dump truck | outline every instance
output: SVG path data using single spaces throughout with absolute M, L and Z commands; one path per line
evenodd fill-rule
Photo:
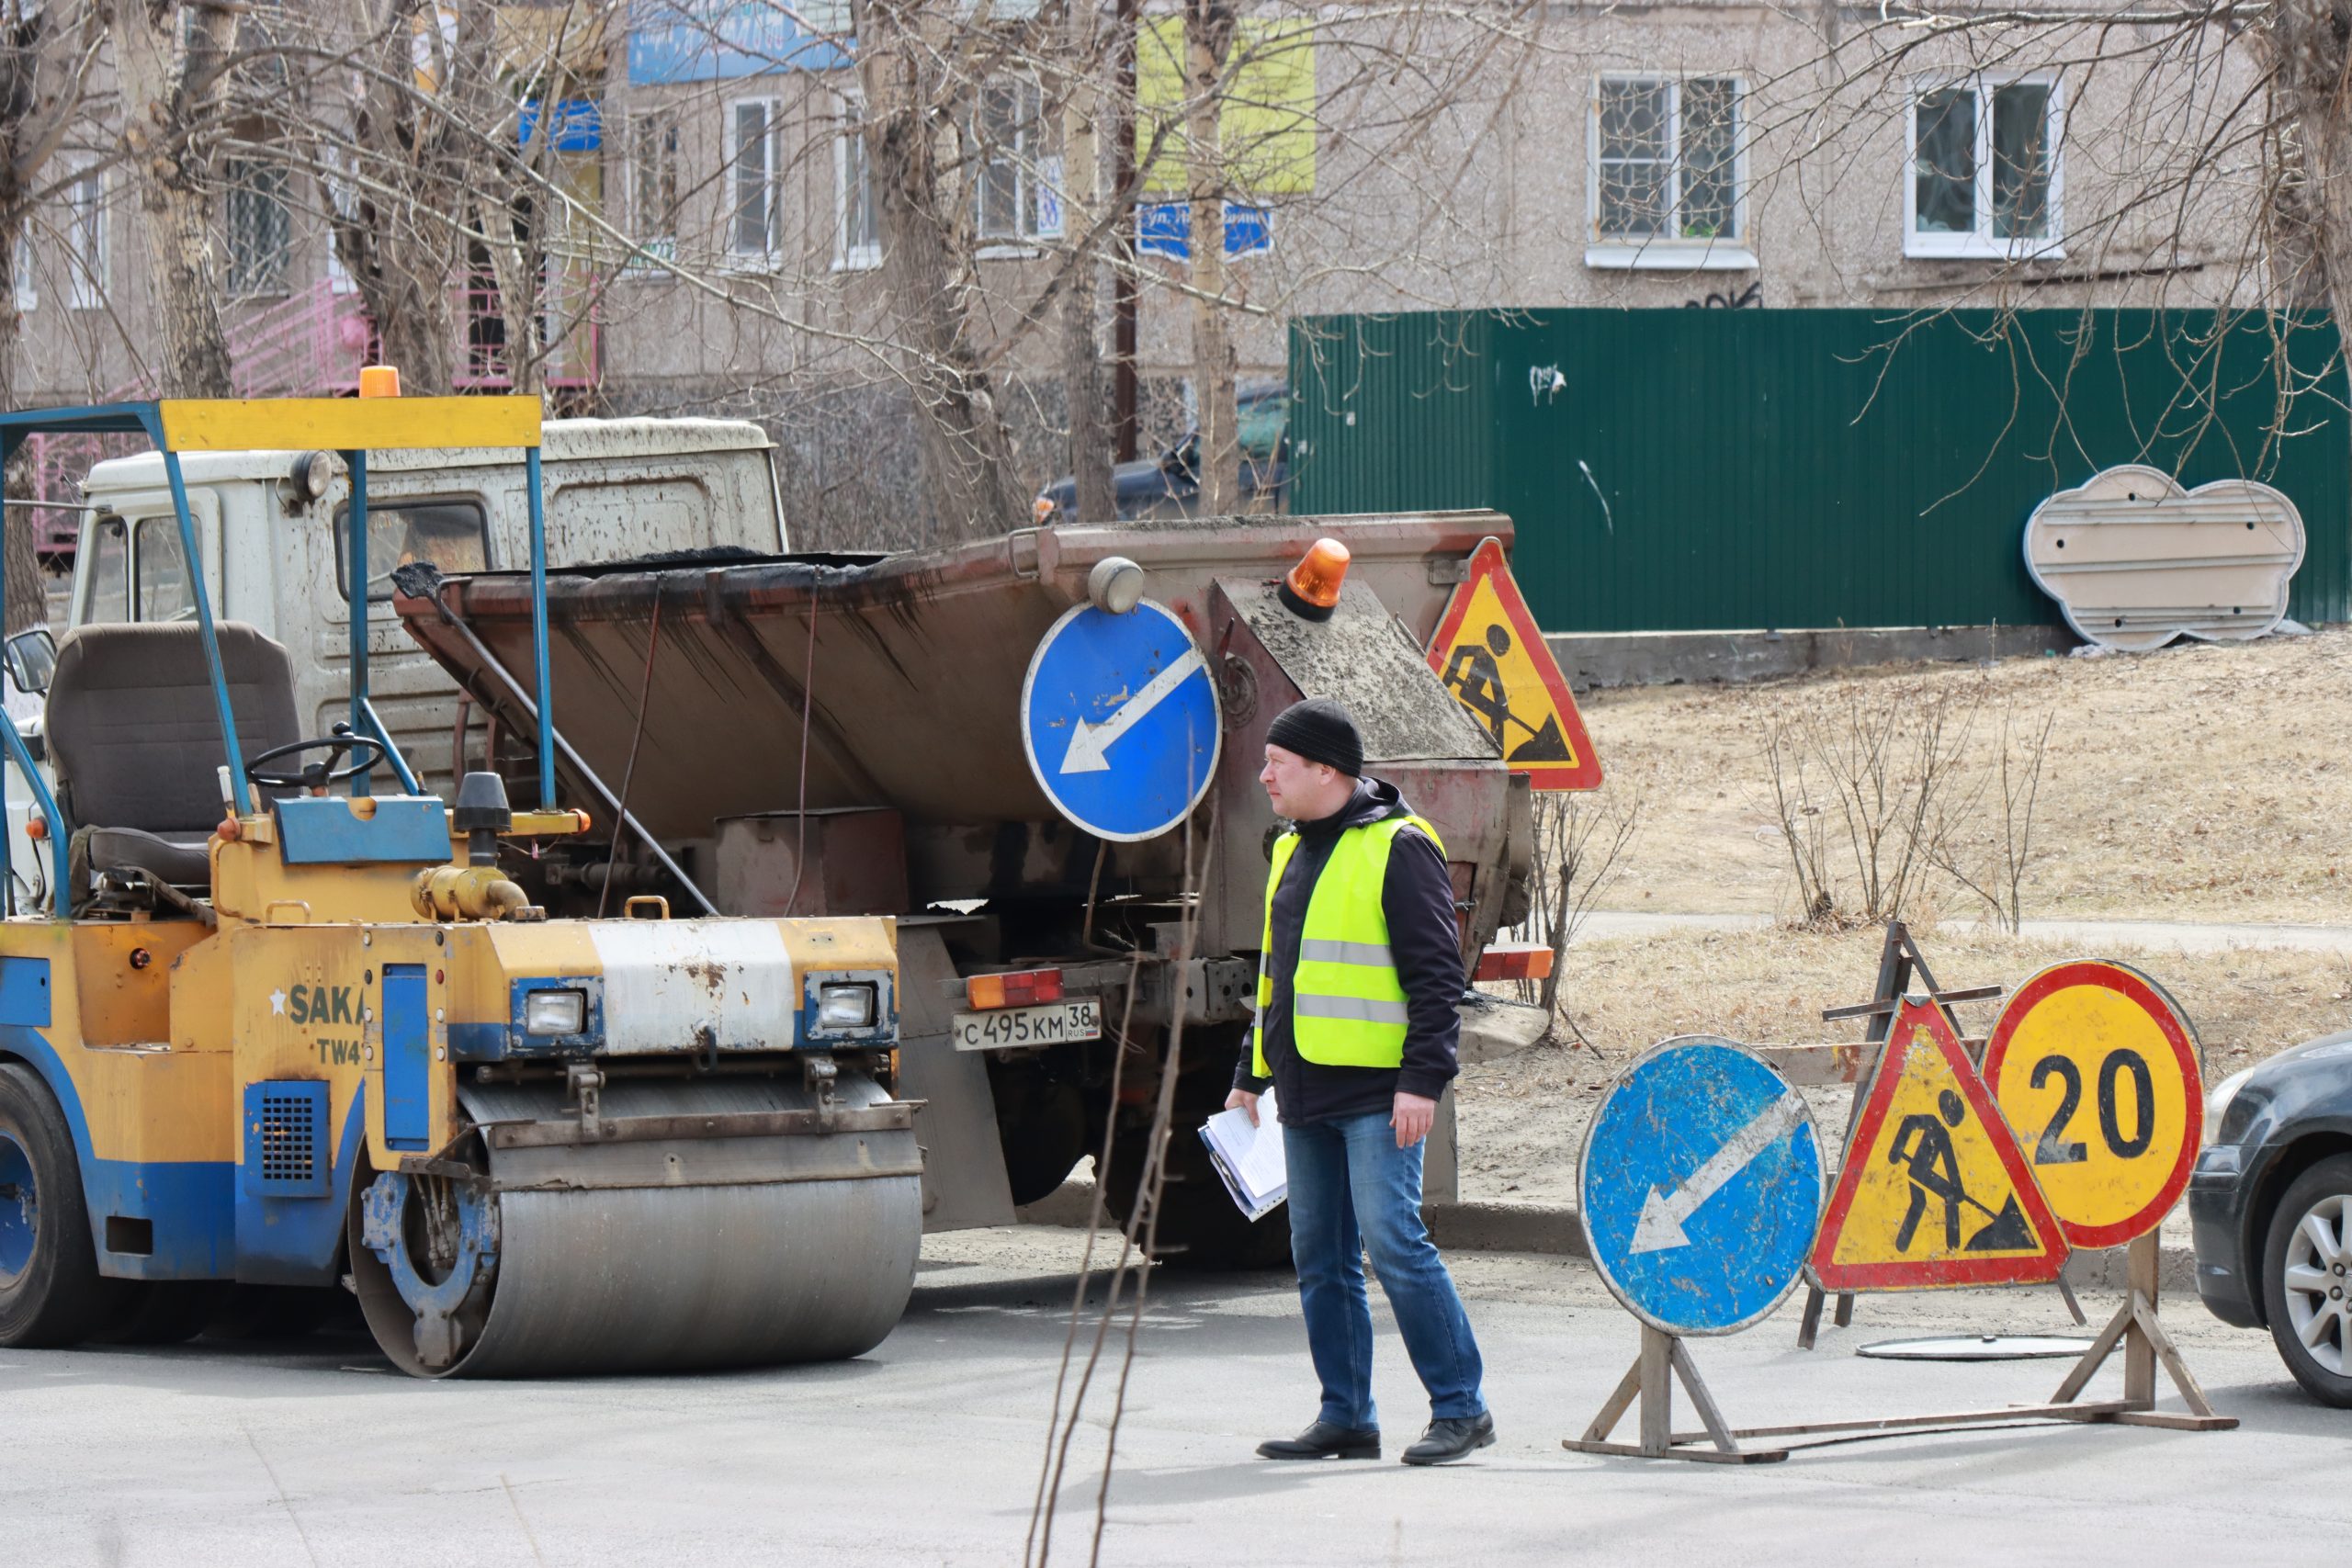
M 888 917 L 895 922 L 900 980 L 898 1092 L 922 1102 L 922 1225 L 933 1230 L 1000 1224 L 1053 1191 L 1091 1153 L 1114 1217 L 1134 1213 L 1141 1144 L 1164 1076 L 1174 1074 L 1178 1130 L 1155 1232 L 1161 1251 L 1204 1265 L 1271 1262 L 1287 1249 L 1283 1225 L 1243 1220 L 1189 1130 L 1221 1103 L 1252 1012 L 1270 852 L 1279 828 L 1257 780 L 1268 723 L 1303 695 L 1344 699 L 1363 722 L 1368 770 L 1393 781 L 1442 834 L 1469 961 L 1525 916 L 1533 845 L 1528 783 L 1431 667 L 1426 647 L 1480 541 L 1511 539 L 1510 519 L 1488 512 L 1392 517 L 1243 518 L 1180 525 L 1047 525 L 950 547 L 882 555 L 800 555 L 752 561 L 619 563 L 549 573 L 543 600 L 521 574 L 401 570 L 393 604 L 415 640 L 513 740 L 550 716 L 563 784 L 600 819 L 596 834 L 549 841 L 512 873 L 548 909 L 588 911 L 652 896 L 708 916 Z M 1205 662 L 1218 713 L 1216 761 L 1197 806 L 1169 831 L 1129 840 L 1081 831 L 1057 811 L 1021 737 L 1024 686 L 1042 637 L 1074 611 L 1134 605 L 1139 594 L 1182 624 L 1166 656 Z M 1283 583 L 1323 539 L 1344 546 L 1345 570 L 1321 615 L 1302 614 Z M 1466 998 L 1465 1055 L 1542 1032 L 1540 1016 Z M 552 716 L 536 711 L 529 690 L 535 615 L 544 612 L 560 697 Z M 526 788 L 538 764 L 526 750 L 449 758 L 448 772 L 491 769 Z M 1450 1100 L 1429 1160 L 1429 1195 L 1453 1195 Z
M 765 1363 L 858 1355 L 891 1331 L 910 1292 L 922 1218 L 914 1107 L 895 1094 L 899 975 L 891 921 L 876 917 L 675 919 L 659 892 L 617 900 L 611 910 L 551 911 L 519 884 L 592 827 L 542 769 L 520 790 L 490 770 L 462 769 L 452 800 L 426 793 L 384 721 L 370 686 L 368 465 L 375 454 L 501 448 L 518 459 L 525 597 L 542 604 L 547 549 L 537 399 L 368 396 L 354 400 L 147 402 L 0 414 L 0 466 L 32 432 L 147 437 L 179 561 L 208 559 L 180 454 L 296 445 L 335 454 L 349 480 L 342 703 L 323 713 L 302 701 L 300 651 L 213 610 L 209 572 L 186 576 L 186 616 L 89 622 L 61 639 L 44 709 L 53 790 L 16 728 L 4 725 L 6 795 L 29 793 L 49 875 L 39 904 L 10 885 L 0 929 L 0 1348 L 188 1337 L 240 1297 L 295 1319 L 340 1283 L 352 1290 L 383 1353 L 416 1376 L 502 1376 Z M 546 617 L 523 644 L 534 713 L 554 712 Z M 304 520 L 278 517 L 256 546 L 282 551 Z

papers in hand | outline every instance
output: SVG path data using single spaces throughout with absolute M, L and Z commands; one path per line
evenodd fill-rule
M 1286 1173 L 1283 1138 L 1273 1091 L 1270 1090 L 1258 1100 L 1258 1122 L 1253 1125 L 1247 1111 L 1233 1108 L 1215 1114 L 1199 1129 L 1212 1161 L 1236 1203 L 1253 1222 L 1281 1204 L 1286 1198 Z

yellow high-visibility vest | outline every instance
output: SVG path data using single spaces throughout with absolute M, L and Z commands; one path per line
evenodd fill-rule
M 1403 828 L 1417 828 L 1443 852 L 1442 841 L 1429 821 L 1407 815 L 1342 830 L 1310 895 L 1292 987 L 1292 1023 L 1295 1046 L 1303 1059 L 1317 1065 L 1399 1067 L 1408 1028 L 1407 997 L 1396 970 L 1383 902 L 1385 880 L 1395 837 Z M 1295 831 L 1275 841 L 1268 883 L 1253 1042 L 1253 1073 L 1261 1078 L 1270 1076 L 1264 1051 L 1263 1019 L 1274 993 L 1267 960 L 1272 949 L 1272 902 L 1300 839 Z

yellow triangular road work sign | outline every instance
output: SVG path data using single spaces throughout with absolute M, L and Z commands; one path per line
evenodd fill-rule
M 1902 1003 L 1855 1127 L 1815 1247 L 1811 1270 L 1824 1291 L 1879 1291 L 2047 1281 L 2057 1277 L 2068 1254 L 2063 1235 L 2008 1127 L 1939 1007 L 1915 998 Z
M 1477 547 L 1429 647 L 1429 664 L 1458 701 L 1492 737 L 1510 768 L 1527 774 L 1537 790 L 1597 789 L 1602 780 L 1600 768 L 1569 688 L 1510 571 L 1499 540 L 1489 537 Z

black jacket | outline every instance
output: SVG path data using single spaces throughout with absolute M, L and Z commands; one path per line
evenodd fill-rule
M 1300 839 L 1273 897 L 1268 970 L 1273 991 L 1264 1020 L 1264 1047 L 1272 1079 L 1255 1077 L 1250 1048 L 1246 1040 L 1234 1078 L 1236 1087 L 1259 1094 L 1274 1085 L 1280 1122 L 1295 1125 L 1373 1111 L 1388 1112 L 1398 1091 L 1436 1099 L 1457 1072 L 1459 1021 L 1456 1010 L 1464 984 L 1450 875 L 1441 851 L 1425 833 L 1408 828 L 1394 839 L 1383 889 L 1383 908 L 1396 970 L 1407 997 L 1408 1021 L 1401 1068 L 1336 1066 L 1306 1062 L 1296 1052 L 1292 1024 L 1293 982 L 1309 897 L 1342 830 L 1411 813 L 1395 785 L 1369 778 L 1360 780 L 1351 801 L 1329 818 L 1297 825 Z

